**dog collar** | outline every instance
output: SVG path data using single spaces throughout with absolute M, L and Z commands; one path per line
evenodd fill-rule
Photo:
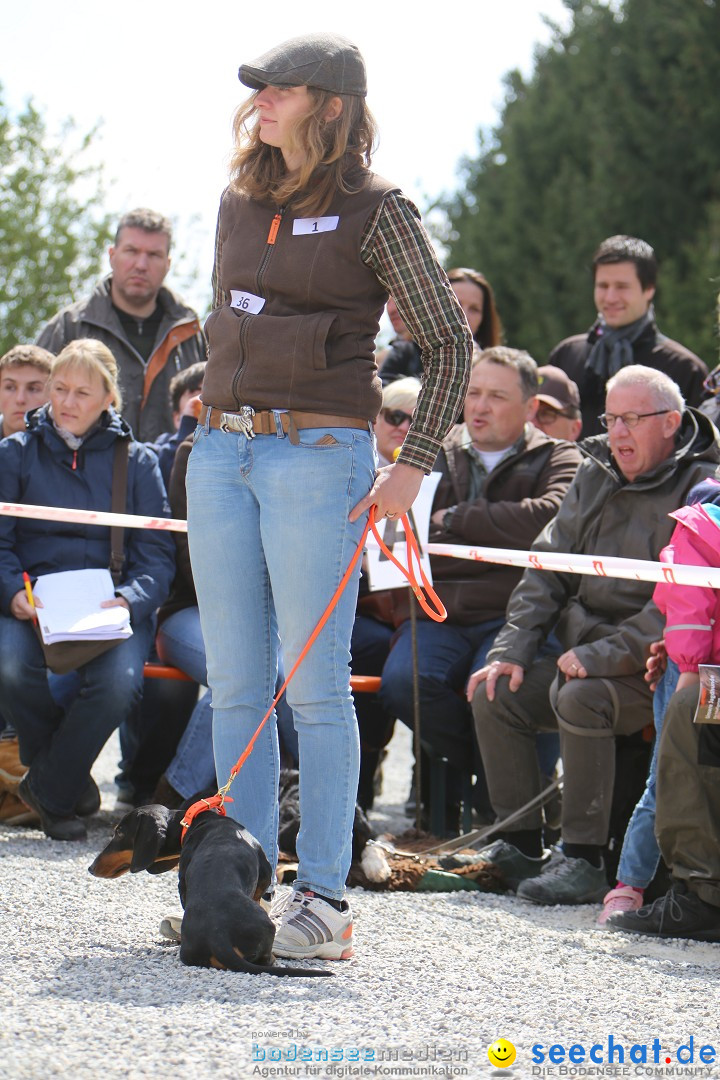
M 192 804 L 186 812 L 181 822 L 181 835 L 180 842 L 183 843 L 189 828 L 198 815 L 211 809 L 220 816 L 226 816 L 226 811 L 224 805 L 225 802 L 232 802 L 233 799 L 225 795 L 219 793 L 208 799 L 202 799 Z

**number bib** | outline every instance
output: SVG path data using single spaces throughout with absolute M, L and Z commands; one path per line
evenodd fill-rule
M 339 222 L 339 215 L 322 217 L 293 219 L 293 235 L 301 235 L 314 234 L 336 230 Z
M 266 299 L 251 293 L 237 290 L 231 290 L 231 300 L 230 307 L 240 312 L 247 313 L 256 314 L 260 312 L 265 304 Z

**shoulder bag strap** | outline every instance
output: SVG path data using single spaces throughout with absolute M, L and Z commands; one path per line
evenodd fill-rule
M 113 467 L 111 511 L 123 515 L 126 511 L 126 500 L 129 450 L 129 439 L 120 438 L 116 440 Z M 110 528 L 111 546 L 110 571 L 115 587 L 120 583 L 125 559 L 124 546 L 124 526 L 116 525 Z

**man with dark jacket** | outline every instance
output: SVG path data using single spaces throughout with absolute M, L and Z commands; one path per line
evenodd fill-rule
M 614 734 L 632 734 L 652 722 L 651 692 L 643 676 L 650 645 L 662 637 L 663 618 L 652 600 L 653 582 L 603 577 L 600 563 L 597 577 L 543 570 L 526 570 L 509 601 L 506 622 L 488 655 L 488 663 L 471 677 L 468 690 L 493 807 L 500 822 L 537 795 L 541 784 L 534 743 L 538 730 L 559 729 L 563 767 L 562 852 L 543 853 L 540 809 L 528 811 L 501 831 L 499 838 L 482 856 L 500 868 L 522 898 L 545 904 L 600 902 L 608 888 L 601 852 L 607 840 L 615 767 Z M 654 560 L 670 538 L 674 522 L 666 515 L 684 503 L 690 487 L 713 474 L 720 457 L 716 430 L 702 414 L 686 408 L 677 386 L 664 374 L 636 364 L 621 369 L 608 383 L 604 424 L 609 434 L 584 440 L 580 445 L 585 458 L 556 518 L 546 527 L 532 548 L 541 555 L 545 551 Z M 553 631 L 564 650 L 557 659 L 541 656 L 542 644 Z
M 107 345 L 116 359 L 124 405 L 123 414 L 138 441 L 153 442 L 161 433 L 174 431 L 169 398 L 169 384 L 173 375 L 192 364 L 206 360 L 206 346 L 196 313 L 162 284 L 170 268 L 171 224 L 167 218 L 152 210 L 138 209 L 125 214 L 119 221 L 114 244 L 108 251 L 112 274 L 98 284 L 90 296 L 60 311 L 41 332 L 36 343 L 57 355 L 69 341 L 79 338 L 95 338 Z
M 561 341 L 551 353 L 548 362 L 563 370 L 578 386 L 581 399 L 583 437 L 601 432 L 599 416 L 604 407 L 606 381 L 623 367 L 632 364 L 640 364 L 664 372 L 677 384 L 687 404 L 694 407 L 700 404 L 707 370 L 704 362 L 682 345 L 664 336 L 656 326 L 652 301 L 656 290 L 657 265 L 653 248 L 642 239 L 617 234 L 603 241 L 593 257 L 594 299 L 598 317 L 588 333 L 574 336 Z
M 500 346 L 482 351 L 473 364 L 464 410 L 465 423 L 454 427 L 444 442 L 435 467 L 442 475 L 434 500 L 430 532 L 430 542 L 526 548 L 558 510 L 581 459 L 575 444 L 551 439 L 531 424 L 537 407 L 538 368 L 528 353 Z M 438 556 L 431 558 L 434 586 L 449 614 L 446 622 L 419 621 L 418 628 L 422 739 L 460 771 L 472 771 L 474 744 L 470 711 L 462 695 L 469 673 L 481 665 L 504 618 L 507 601 L 521 573 L 516 568 Z M 411 638 L 405 589 L 400 591 L 395 615 L 396 623 L 402 620 L 383 671 L 380 697 L 387 712 L 413 727 Z

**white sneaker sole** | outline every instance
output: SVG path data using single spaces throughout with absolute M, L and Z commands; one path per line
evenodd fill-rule
M 312 959 L 343 960 L 350 959 L 354 954 L 352 931 L 352 925 L 350 925 L 348 937 L 342 941 L 333 940 L 311 945 L 300 945 L 296 946 L 280 944 L 276 939 L 272 951 L 278 957 L 294 959 Z

